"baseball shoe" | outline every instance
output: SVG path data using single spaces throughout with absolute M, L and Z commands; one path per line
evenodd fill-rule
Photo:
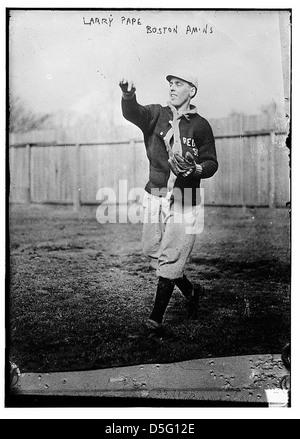
M 186 300 L 186 307 L 189 321 L 190 320 L 194 320 L 198 318 L 199 302 L 199 298 L 204 295 L 205 291 L 204 287 L 199 284 L 194 284 L 193 290 L 192 294 L 190 298 Z
M 148 319 L 145 321 L 145 325 L 148 330 L 149 330 L 150 334 L 151 335 L 159 337 L 162 337 L 164 333 L 164 332 L 162 324 L 159 323 L 154 320 L 150 319 Z

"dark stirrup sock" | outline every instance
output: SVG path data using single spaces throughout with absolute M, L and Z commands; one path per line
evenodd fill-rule
M 159 277 L 158 282 L 155 300 L 154 306 L 151 314 L 149 318 L 159 323 L 162 323 L 163 317 L 171 297 L 174 287 L 174 281 L 163 277 Z
M 179 288 L 182 293 L 186 298 L 190 298 L 192 295 L 193 288 L 193 284 L 189 281 L 185 275 L 183 275 L 183 277 L 175 280 L 175 285 Z

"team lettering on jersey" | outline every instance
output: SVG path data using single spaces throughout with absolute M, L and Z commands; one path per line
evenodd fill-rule
M 194 147 L 196 146 L 195 142 L 193 138 L 189 138 L 183 137 L 183 144 L 188 145 L 186 146 Z
M 198 156 L 198 149 L 196 147 L 195 140 L 193 138 L 189 138 L 183 137 L 182 140 L 183 140 L 183 144 L 187 145 L 188 146 L 193 148 L 193 152 L 195 156 Z

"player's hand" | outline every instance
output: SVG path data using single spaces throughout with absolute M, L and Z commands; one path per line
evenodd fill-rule
M 133 95 L 136 90 L 135 86 L 132 80 L 128 80 L 125 78 L 124 78 L 119 81 L 119 85 L 123 93 L 130 95 Z

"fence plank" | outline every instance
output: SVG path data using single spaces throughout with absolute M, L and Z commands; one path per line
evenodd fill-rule
M 26 150 L 25 145 L 21 148 L 14 148 L 11 155 L 12 159 L 10 162 L 10 202 L 22 203 L 26 202 L 28 186 L 27 187 L 26 183 L 28 176 L 28 162 L 26 158 Z M 9 157 L 11 152 L 9 151 Z
M 9 167 L 8 184 L 7 188 L 10 202 L 14 202 L 16 196 L 15 193 L 14 174 L 16 168 L 15 159 L 16 152 L 16 148 L 12 146 L 9 150 L 9 154 L 8 154 L 7 158 L 9 161 L 8 165 Z
M 269 167 L 269 207 L 274 209 L 275 205 L 275 146 L 270 140 L 269 142 L 269 161 L 268 159 Z
M 74 148 L 73 163 L 73 207 L 76 212 L 78 212 L 80 207 L 80 191 L 81 187 L 80 176 L 80 148 L 79 144 L 76 144 Z
M 290 178 L 289 155 L 289 150 L 285 144 L 285 136 L 276 136 L 275 141 L 275 173 L 276 177 L 275 182 L 275 206 L 285 206 L 290 200 Z

